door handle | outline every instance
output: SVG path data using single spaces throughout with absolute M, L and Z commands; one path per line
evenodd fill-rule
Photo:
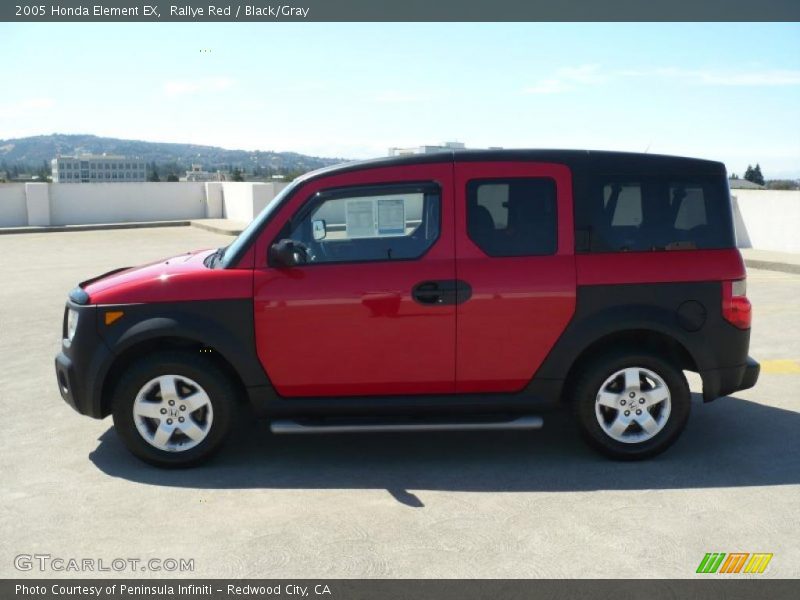
M 459 304 L 468 300 L 472 294 L 472 289 L 466 282 L 459 280 L 430 280 L 421 282 L 414 286 L 412 292 L 412 296 L 415 301 L 424 305 L 442 305 Z
M 418 284 L 412 289 L 412 296 L 414 300 L 421 304 L 431 305 L 434 304 L 443 304 L 443 295 L 438 281 L 426 281 Z

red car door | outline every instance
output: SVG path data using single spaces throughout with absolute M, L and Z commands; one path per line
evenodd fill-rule
M 463 162 L 455 164 L 455 201 L 457 278 L 472 286 L 472 299 L 457 306 L 457 348 L 456 391 L 464 393 L 515 392 L 522 390 L 532 377 L 572 317 L 575 307 L 576 288 L 571 173 L 565 165 L 528 162 Z
M 451 289 L 455 276 L 452 181 L 453 163 L 440 163 L 366 169 L 311 180 L 293 194 L 262 233 L 256 246 L 254 301 L 257 353 L 278 394 L 289 397 L 424 394 L 453 393 L 455 385 L 455 302 Z M 301 248 L 299 265 L 279 268 L 267 257 L 271 245 L 287 238 Z

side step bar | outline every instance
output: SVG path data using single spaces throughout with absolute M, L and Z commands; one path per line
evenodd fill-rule
M 298 421 L 287 419 L 272 420 L 270 424 L 271 431 L 276 434 L 309 434 L 332 433 L 387 432 L 447 431 L 526 430 L 540 429 L 543 425 L 543 419 L 539 416 L 525 415 L 507 420 L 467 421 L 424 421 L 378 422 L 338 421 L 327 423 L 323 421 Z

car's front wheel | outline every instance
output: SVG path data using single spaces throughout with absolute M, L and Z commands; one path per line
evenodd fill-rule
M 195 465 L 209 458 L 221 445 L 230 429 L 235 398 L 235 390 L 226 376 L 208 359 L 188 353 L 167 352 L 152 355 L 133 364 L 123 375 L 115 390 L 113 401 L 113 417 L 116 430 L 130 451 L 142 460 L 160 467 L 186 467 Z
M 691 396 L 687 381 L 682 372 L 668 361 L 654 354 L 639 352 L 618 352 L 606 357 L 596 359 L 585 368 L 575 386 L 575 408 L 578 421 L 585 438 L 592 446 L 612 458 L 630 460 L 647 458 L 663 452 L 677 439 L 687 423 L 691 404 Z

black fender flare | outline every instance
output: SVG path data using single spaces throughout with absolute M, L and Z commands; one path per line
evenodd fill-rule
M 573 365 L 592 345 L 604 338 L 628 332 L 652 332 L 672 339 L 685 349 L 692 361 L 702 370 L 702 366 L 709 363 L 708 351 L 701 342 L 700 334 L 688 332 L 679 327 L 675 312 L 664 308 L 641 304 L 632 304 L 609 307 L 585 316 L 574 315 L 572 320 L 540 366 L 534 377 L 544 379 L 565 379 Z
M 252 299 L 232 300 L 187 302 L 171 307 L 159 304 L 124 305 L 112 308 L 122 310 L 125 314 L 118 322 L 110 326 L 103 326 L 98 318 L 98 326 L 101 337 L 111 352 L 111 357 L 98 378 L 97 387 L 101 390 L 110 371 L 117 360 L 127 352 L 139 345 L 167 338 L 185 340 L 211 350 L 229 365 L 238 376 L 245 388 L 270 385 L 269 379 L 258 358 L 255 338 Z

